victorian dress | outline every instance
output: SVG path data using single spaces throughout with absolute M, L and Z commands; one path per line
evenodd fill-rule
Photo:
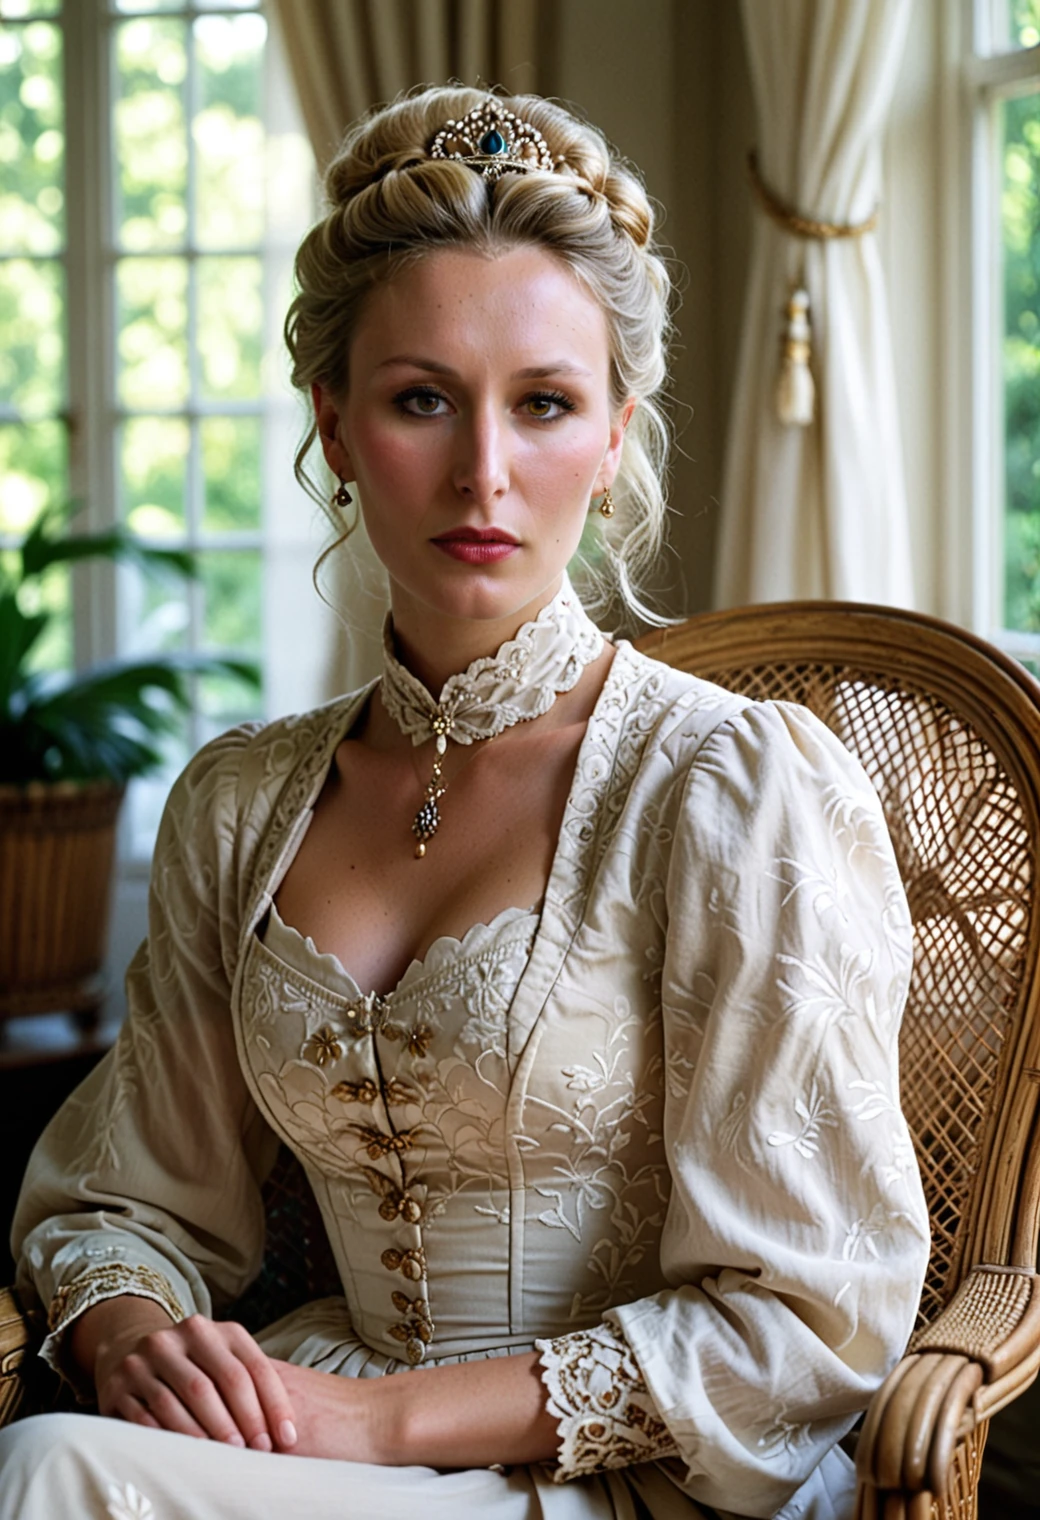
M 261 1187 L 284 1141 L 307 1169 L 342 1280 L 342 1295 L 307 1304 L 259 1336 L 269 1353 L 343 1376 L 422 1375 L 431 1365 L 538 1350 L 561 1445 L 555 1463 L 464 1471 L 354 1464 L 244 1451 L 86 1414 L 37 1416 L 0 1434 L 0 1520 L 249 1520 L 447 1517 L 692 1520 L 709 1513 L 833 1520 L 853 1513 L 851 1465 L 837 1445 L 906 1347 L 928 1256 L 928 1214 L 898 1096 L 897 1037 L 913 957 L 909 915 L 878 799 L 857 761 L 802 707 L 752 702 L 647 658 L 622 641 L 585 731 L 544 898 L 435 944 L 381 997 L 280 919 L 272 899 L 301 841 L 340 740 L 350 731 L 372 688 L 297 718 L 237 728 L 202 749 L 175 785 L 163 818 L 152 875 L 149 936 L 128 970 L 129 1015 L 115 1048 L 52 1120 L 33 1156 L 14 1226 L 22 1293 L 50 1312 L 44 1357 L 73 1380 L 63 1343 L 71 1321 L 99 1299 L 127 1292 L 158 1300 L 177 1319 L 234 1300 L 256 1275 L 263 1250 Z

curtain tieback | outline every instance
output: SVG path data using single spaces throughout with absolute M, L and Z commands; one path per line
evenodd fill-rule
M 778 418 L 785 426 L 807 426 L 812 423 L 815 409 L 815 384 L 810 366 L 811 351 L 810 302 L 804 274 L 792 287 L 785 310 L 785 322 L 775 400 Z M 789 235 L 809 240 L 826 241 L 859 237 L 874 230 L 878 222 L 879 207 L 863 222 L 845 224 L 818 220 L 803 215 L 782 201 L 768 185 L 760 174 L 756 150 L 750 150 L 747 161 L 750 180 L 761 208 Z
M 761 208 L 784 230 L 793 236 L 809 240 L 824 241 L 857 238 L 875 230 L 880 216 L 880 206 L 876 206 L 870 216 L 858 223 L 840 223 L 815 219 L 805 216 L 782 200 L 765 181 L 759 169 L 757 151 L 753 149 L 748 153 L 747 162 L 750 181 Z

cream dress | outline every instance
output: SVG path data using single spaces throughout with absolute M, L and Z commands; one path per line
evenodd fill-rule
M 306 1306 L 260 1337 L 269 1352 L 342 1375 L 371 1376 L 538 1348 L 562 1443 L 556 1466 L 450 1473 L 261 1455 L 86 1416 L 44 1416 L 0 1434 L 0 1519 L 217 1520 L 430 1515 L 691 1520 L 707 1511 L 826 1520 L 852 1515 L 851 1467 L 835 1445 L 906 1345 L 928 1257 L 927 1215 L 898 1096 L 897 1034 L 911 963 L 910 921 L 877 798 L 858 765 L 803 708 L 749 702 L 621 647 L 587 727 L 541 912 L 520 905 L 457 940 L 441 940 L 381 999 L 278 919 L 272 898 L 304 834 L 339 740 L 354 722 L 368 691 L 298 719 L 231 732 L 199 754 L 174 788 L 156 847 L 149 938 L 128 972 L 131 1013 L 115 1050 L 50 1124 L 32 1160 L 14 1229 L 23 1290 L 51 1309 L 45 1355 L 60 1368 L 67 1325 L 98 1299 L 127 1290 L 160 1300 L 177 1317 L 237 1296 L 256 1273 L 264 1241 L 259 1189 L 284 1139 L 308 1168 L 342 1278 L 343 1296 Z

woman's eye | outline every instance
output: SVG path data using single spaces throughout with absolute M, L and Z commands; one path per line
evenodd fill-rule
M 446 398 L 439 392 L 426 389 L 416 389 L 401 393 L 394 400 L 408 414 L 416 416 L 434 416 L 443 415 L 439 408 L 446 403 Z
M 574 410 L 574 404 L 563 395 L 548 393 L 539 393 L 527 398 L 523 404 L 527 409 L 529 415 L 539 420 L 555 420 L 566 413 Z

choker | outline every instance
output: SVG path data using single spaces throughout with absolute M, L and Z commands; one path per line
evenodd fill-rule
M 493 738 L 510 726 L 536 719 L 549 710 L 557 695 L 574 688 L 584 669 L 603 650 L 603 635 L 587 616 L 565 574 L 561 589 L 532 622 L 527 623 L 491 657 L 479 657 L 464 672 L 448 677 L 436 701 L 423 684 L 400 663 L 394 652 L 392 619 L 388 613 L 383 630 L 384 663 L 380 689 L 384 708 L 415 747 L 432 738 L 436 739 L 433 772 L 411 829 L 416 838 L 415 857 L 421 859 L 440 824 L 439 800 L 447 789 L 441 773 L 449 739 L 464 746 Z

